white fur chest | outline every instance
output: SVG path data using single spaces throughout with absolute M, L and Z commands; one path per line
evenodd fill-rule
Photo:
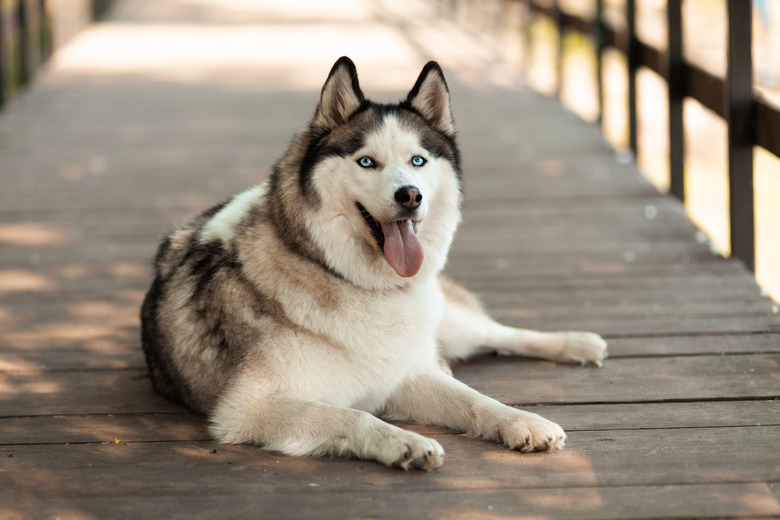
M 285 305 L 288 316 L 304 330 L 298 337 L 302 342 L 288 351 L 285 365 L 289 368 L 288 380 L 296 382 L 291 390 L 304 393 L 305 397 L 333 404 L 375 412 L 379 410 L 405 377 L 417 367 L 437 362 L 436 332 L 443 315 L 443 298 L 435 278 L 424 283 L 413 284 L 407 289 L 374 294 L 362 291 L 341 292 L 336 306 L 318 305 L 311 300 L 308 305 L 296 305 L 288 299 L 289 305 Z

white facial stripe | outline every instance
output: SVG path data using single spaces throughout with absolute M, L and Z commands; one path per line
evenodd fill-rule
M 389 160 L 398 161 L 407 166 L 413 155 L 427 155 L 427 153 L 421 146 L 419 142 L 419 137 L 416 133 L 403 128 L 397 117 L 392 114 L 387 114 L 384 119 L 384 124 L 379 131 L 369 136 L 365 149 L 378 151 L 383 154 L 389 156 L 384 158 L 385 166 L 389 165 L 385 162 Z
M 229 203 L 210 219 L 203 227 L 199 237 L 200 243 L 206 243 L 215 240 L 220 240 L 226 243 L 232 240 L 235 227 L 253 207 L 259 206 L 266 190 L 266 185 L 262 184 L 234 196 Z

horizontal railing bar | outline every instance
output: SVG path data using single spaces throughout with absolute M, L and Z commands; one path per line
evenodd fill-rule
M 535 0 L 530 0 L 527 3 L 532 13 L 542 15 L 554 19 L 567 28 L 583 33 L 593 33 L 597 28 L 597 22 L 594 20 L 588 20 L 578 16 L 567 13 L 554 6 L 544 5 Z
M 685 60 L 682 65 L 683 69 L 683 95 L 694 99 L 723 119 L 726 115 L 726 108 L 724 92 L 725 80 Z M 780 158 L 780 108 L 773 105 L 754 92 L 753 99 L 753 111 L 755 128 L 754 137 L 754 144 L 772 153 Z M 563 12 L 552 6 L 539 4 L 537 0 L 528 0 L 526 3 L 534 14 L 539 14 L 554 19 L 560 26 L 588 35 L 595 34 L 598 22 Z M 638 66 L 650 69 L 668 82 L 667 53 L 639 40 L 637 54 Z M 627 55 L 628 51 L 628 35 L 626 30 L 618 30 L 605 24 L 601 27 L 603 46 L 615 48 Z
M 651 70 L 668 81 L 668 77 L 666 63 L 667 61 L 666 54 L 656 48 L 638 40 L 637 44 L 638 48 L 638 64 Z
M 780 159 L 780 110 L 761 97 L 754 95 L 753 104 L 755 126 L 754 143 L 772 153 Z
M 705 71 L 699 67 L 688 62 L 684 62 L 683 66 L 685 82 L 684 89 L 685 95 L 693 98 L 722 118 L 726 118 L 726 108 L 724 92 L 725 84 L 724 79 Z

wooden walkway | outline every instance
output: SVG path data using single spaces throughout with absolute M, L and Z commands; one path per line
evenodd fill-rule
M 0 518 L 210 518 L 415 519 L 780 517 L 780 314 L 740 264 L 711 255 L 676 201 L 657 194 L 632 166 L 618 163 L 596 129 L 567 114 L 558 104 L 511 83 L 512 75 L 489 61 L 473 35 L 462 34 L 413 3 L 345 2 L 329 19 L 320 2 L 273 11 L 271 2 L 135 0 L 121 3 L 112 19 L 90 30 L 66 48 L 32 89 L 0 116 Z M 569 432 L 568 448 L 556 454 L 522 454 L 439 429 L 409 425 L 440 440 L 447 453 L 444 465 L 432 473 L 396 471 L 362 461 L 290 458 L 247 446 L 222 446 L 209 440 L 202 419 L 153 394 L 139 346 L 138 308 L 150 280 L 149 264 L 161 234 L 178 218 L 193 215 L 232 192 L 262 179 L 290 136 L 312 113 L 319 85 L 340 54 L 353 55 L 368 95 L 393 100 L 404 93 L 427 58 L 441 59 L 451 84 L 465 162 L 468 207 L 448 271 L 481 294 L 492 311 L 509 324 L 546 330 L 583 329 L 608 337 L 611 357 L 600 370 L 518 359 L 485 358 L 456 367 L 456 375 L 479 390 L 557 421 Z

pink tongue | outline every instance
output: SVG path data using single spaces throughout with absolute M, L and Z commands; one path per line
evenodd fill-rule
M 401 277 L 413 277 L 420 269 L 423 259 L 422 245 L 415 232 L 411 221 L 406 220 L 386 223 L 382 223 L 382 230 L 384 234 L 384 252 L 388 262 Z

